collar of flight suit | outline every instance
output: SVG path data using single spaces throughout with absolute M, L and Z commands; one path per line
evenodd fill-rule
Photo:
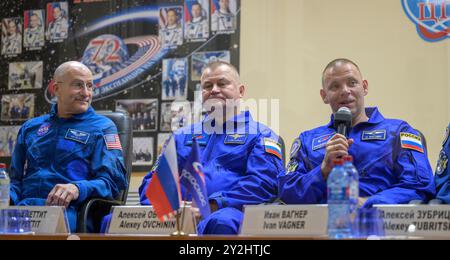
M 225 126 L 227 122 L 228 122 L 247 123 L 253 120 L 253 119 L 249 111 L 244 111 L 239 114 L 228 120 L 224 123 Z M 211 120 L 216 120 L 214 119 L 209 119 L 208 115 L 206 115 L 205 117 L 204 115 L 203 123 L 205 123 Z
M 233 118 L 234 119 L 228 120 L 231 121 L 236 122 L 247 123 L 253 120 L 251 115 L 249 111 L 246 111 L 242 112 L 238 115 Z
M 70 118 L 67 119 L 70 120 L 77 120 L 81 121 L 86 119 L 90 117 L 94 114 L 95 114 L 95 110 L 94 110 L 91 105 L 85 113 L 83 113 L 74 115 Z M 54 104 L 51 109 L 50 116 L 52 118 L 59 118 L 58 115 L 58 109 L 57 104 Z
M 223 127 L 224 133 L 227 133 L 227 128 L 231 124 L 235 125 L 234 126 L 232 132 L 234 133 L 238 131 L 244 131 L 247 133 L 249 129 L 248 128 L 255 123 L 249 111 L 244 111 L 223 123 Z M 204 126 L 210 124 L 215 125 L 214 120 L 216 119 L 209 119 L 207 114 L 203 119 L 202 123 L 196 124 L 191 126 L 194 130 L 198 128 L 196 127 L 201 127 L 202 131 L 204 131 Z
M 365 108 L 366 115 L 370 118 L 369 119 L 367 122 L 363 122 L 359 124 L 364 124 L 375 125 L 380 123 L 384 121 L 385 120 L 384 116 L 380 113 L 378 107 L 367 107 L 369 108 Z M 327 126 L 329 128 L 334 128 L 334 114 L 332 114 L 331 117 L 331 119 Z

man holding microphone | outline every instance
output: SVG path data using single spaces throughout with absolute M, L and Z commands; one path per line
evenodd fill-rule
M 420 134 L 407 123 L 401 120 L 384 118 L 377 108 L 366 108 L 364 98 L 368 93 L 368 81 L 364 80 L 358 66 L 353 62 L 347 59 L 338 59 L 329 63 L 324 70 L 320 94 L 324 103 L 330 105 L 333 113 L 344 107 L 349 109 L 351 113 L 351 123 L 348 130 L 348 137 L 338 133 L 334 127 L 335 115 L 333 115 L 330 123 L 326 125 L 300 134 L 292 147 L 287 172 L 278 176 L 280 198 L 287 204 L 314 204 L 327 203 L 327 179 L 333 167 L 333 160 L 348 155 L 352 155 L 360 176 L 360 206 L 371 207 L 376 204 L 406 204 L 413 200 L 427 201 L 434 196 L 435 192 L 432 169 L 427 157 L 427 152 Z

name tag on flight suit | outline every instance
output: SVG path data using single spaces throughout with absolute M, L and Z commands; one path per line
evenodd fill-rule
M 367 141 L 378 140 L 385 141 L 387 133 L 386 130 L 376 130 L 372 131 L 364 131 L 362 134 L 361 140 L 363 141 Z
M 69 129 L 66 134 L 65 139 L 72 140 L 80 143 L 87 144 L 88 140 L 89 140 L 90 134 L 78 130 L 70 129 Z
M 227 135 L 224 141 L 224 144 L 245 144 L 247 139 L 248 135 L 244 134 L 235 134 L 231 135 Z

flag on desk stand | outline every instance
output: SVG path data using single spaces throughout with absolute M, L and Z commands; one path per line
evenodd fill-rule
M 180 182 L 186 190 L 192 197 L 193 201 L 198 208 L 203 218 L 207 217 L 211 214 L 209 203 L 206 186 L 205 177 L 203 171 L 203 167 L 200 160 L 198 143 L 194 137 L 191 152 L 184 167 L 180 178 Z
M 181 195 L 180 190 L 178 165 L 176 148 L 174 138 L 171 137 L 164 148 L 162 153 L 159 158 L 151 180 L 146 192 L 146 196 L 150 201 L 160 221 L 166 221 L 176 216 L 177 212 L 180 208 Z

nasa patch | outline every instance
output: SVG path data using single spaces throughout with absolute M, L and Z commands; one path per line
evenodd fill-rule
M 44 123 L 39 129 L 37 133 L 38 136 L 41 137 L 47 134 L 49 131 L 51 127 L 51 124 L 49 123 Z

